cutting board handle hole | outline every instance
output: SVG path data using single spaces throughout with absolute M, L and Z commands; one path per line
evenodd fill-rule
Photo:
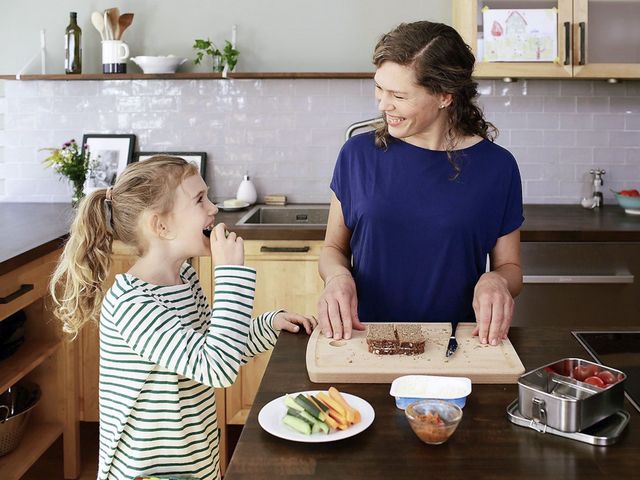
M 334 347 L 341 347 L 346 345 L 347 343 L 346 341 L 342 340 L 336 340 L 329 342 L 330 343 L 328 344 Z

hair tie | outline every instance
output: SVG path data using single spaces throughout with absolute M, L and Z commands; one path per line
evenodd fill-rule
M 106 223 L 107 229 L 110 234 L 113 234 L 114 230 L 113 231 L 112 214 L 112 187 L 108 187 L 106 190 L 104 204 L 105 202 Z

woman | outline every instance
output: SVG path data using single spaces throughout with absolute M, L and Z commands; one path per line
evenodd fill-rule
M 507 336 L 513 313 L 513 299 L 522 289 L 519 240 L 519 228 L 523 222 L 521 184 L 516 161 L 508 151 L 492 142 L 495 130 L 474 103 L 478 91 L 471 77 L 475 58 L 456 30 L 446 25 L 424 21 L 401 25 L 381 38 L 374 51 L 376 100 L 384 118 L 378 130 L 358 135 L 346 142 L 339 155 L 331 184 L 332 198 L 324 246 L 318 267 L 326 286 L 319 302 L 319 322 L 326 337 L 350 338 L 352 329 L 364 330 L 363 322 L 441 322 L 478 321 L 474 332 L 482 343 L 498 344 Z M 490 271 L 485 272 L 487 255 L 490 259 Z

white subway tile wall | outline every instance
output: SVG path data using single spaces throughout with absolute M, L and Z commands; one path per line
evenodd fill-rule
M 329 184 L 335 159 L 342 144 L 346 127 L 354 122 L 377 116 L 372 80 L 328 79 L 264 79 L 254 80 L 0 81 L 0 201 L 43 202 L 68 202 L 72 193 L 67 183 L 41 164 L 47 154 L 41 148 L 58 146 L 72 138 L 80 140 L 84 133 L 135 133 L 138 151 L 206 151 L 208 155 L 207 178 L 213 201 L 233 197 L 244 173 L 250 173 L 260 195 L 285 192 L 291 202 L 327 202 L 330 197 Z M 551 203 L 576 204 L 591 192 L 589 168 L 605 168 L 605 198 L 612 202 L 611 189 L 636 188 L 640 186 L 640 81 L 611 84 L 601 81 L 522 80 L 514 83 L 485 80 L 479 82 L 480 104 L 500 132 L 497 142 L 513 152 L 521 171 L 525 203 Z

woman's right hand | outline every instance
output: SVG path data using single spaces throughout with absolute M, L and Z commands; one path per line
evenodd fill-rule
M 227 232 L 225 223 L 219 223 L 212 229 L 210 239 L 210 246 L 212 258 L 214 265 L 244 265 L 244 250 L 243 239 L 239 237 L 233 232 Z
M 347 273 L 339 273 L 328 278 L 323 292 L 318 303 L 318 320 L 322 333 L 328 338 L 332 338 L 336 340 L 344 338 L 350 340 L 353 329 L 362 330 L 366 328 L 360 321 L 358 317 L 356 286 L 353 277 Z

